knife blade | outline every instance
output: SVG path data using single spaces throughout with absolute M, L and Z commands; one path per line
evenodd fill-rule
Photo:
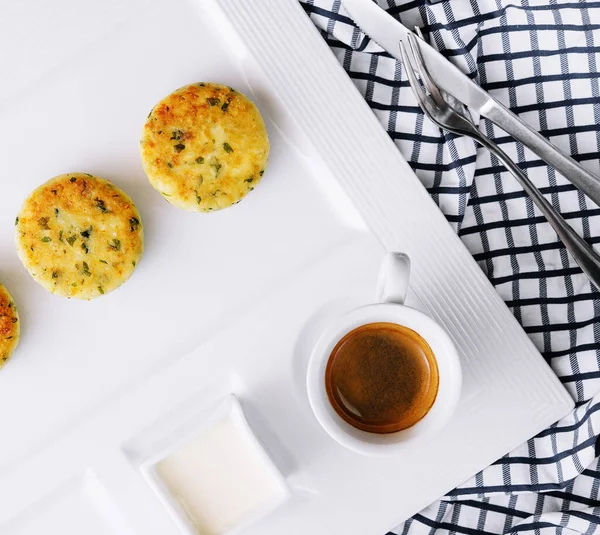
M 427 69 L 437 85 L 473 110 L 491 121 L 535 153 L 539 157 L 558 171 L 596 203 L 600 207 L 600 178 L 588 170 L 552 144 L 473 81 L 436 50 L 424 41 L 419 40 L 421 50 Z M 342 5 L 358 27 L 394 58 L 401 61 L 399 42 L 406 38 L 409 30 L 371 0 L 343 0 Z

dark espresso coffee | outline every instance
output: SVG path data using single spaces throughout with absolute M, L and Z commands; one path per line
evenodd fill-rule
M 429 345 L 419 334 L 408 328 L 392 323 L 372 323 L 360 327 L 345 335 L 334 348 L 328 360 L 325 377 L 327 394 L 331 404 L 340 417 L 354 427 L 369 432 L 382 434 L 396 432 L 410 427 L 423 418 L 431 408 L 438 392 L 439 378 L 437 362 Z

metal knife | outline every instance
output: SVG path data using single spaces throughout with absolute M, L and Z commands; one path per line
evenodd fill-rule
M 582 166 L 571 157 L 565 154 L 495 99 L 463 73 L 452 63 L 424 41 L 420 41 L 420 48 L 429 72 L 436 84 L 470 108 L 491 121 L 530 149 L 543 160 L 557 170 L 600 207 L 600 178 Z M 409 32 L 407 28 L 382 9 L 373 0 L 343 0 L 342 4 L 356 24 L 378 44 L 397 60 L 401 60 L 399 44 Z

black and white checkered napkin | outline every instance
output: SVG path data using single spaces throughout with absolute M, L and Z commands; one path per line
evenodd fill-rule
M 479 533 L 600 533 L 600 292 L 590 284 L 516 181 L 485 149 L 477 148 L 473 141 L 443 132 L 421 114 L 409 86 L 402 66 L 361 33 L 345 13 L 339 0 L 301 0 L 306 10 L 401 151 L 511 310 L 578 403 L 573 413 L 488 468 L 395 530 L 399 533 L 444 532 L 472 535 Z M 420 26 L 429 42 L 548 139 L 600 175 L 600 0 L 378 0 L 378 4 L 409 27 Z M 513 158 L 578 232 L 593 244 L 600 242 L 600 209 L 535 155 L 484 119 L 479 126 Z

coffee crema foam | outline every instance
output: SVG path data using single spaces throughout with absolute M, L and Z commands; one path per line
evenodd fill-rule
M 337 344 L 331 353 L 326 368 L 325 379 L 327 395 L 332 406 L 341 418 L 354 427 L 367 432 L 382 434 L 398 432 L 414 425 L 428 413 L 436 398 L 439 386 L 439 373 L 436 359 L 428 343 L 415 331 L 394 323 L 380 322 L 363 325 L 346 334 Z

